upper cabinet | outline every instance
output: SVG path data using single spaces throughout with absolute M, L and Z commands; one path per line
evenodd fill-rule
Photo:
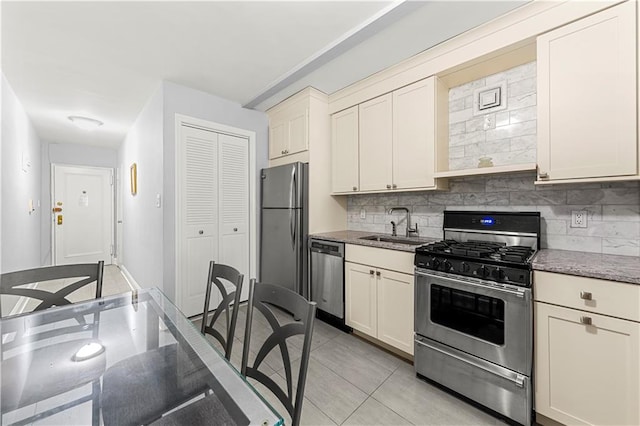
M 296 154 L 307 151 L 309 146 L 309 97 L 300 97 L 277 107 L 269 111 L 269 159 L 272 160 L 285 156 Z
M 430 77 L 390 93 L 375 98 L 332 115 L 332 136 L 333 192 L 337 194 L 359 192 L 382 192 L 406 189 L 435 189 L 434 169 L 437 157 L 436 137 L 446 137 L 446 117 L 444 126 L 439 126 L 436 104 L 439 97 L 446 96 L 446 90 L 439 84 L 436 77 Z M 444 134 L 437 134 L 437 129 L 444 129 Z M 444 90 L 444 94 L 438 92 Z
M 634 1 L 629 1 L 572 23 L 540 36 L 537 40 L 538 128 L 538 183 L 545 182 L 611 178 L 638 175 L 637 108 L 636 5 Z
M 438 125 L 446 127 L 448 120 L 438 120 L 436 100 L 447 99 L 446 92 L 438 96 L 435 86 L 437 82 L 436 78 L 432 77 L 407 86 L 393 92 L 393 123 L 392 184 L 394 189 L 430 188 L 435 186 L 434 175 L 434 166 L 438 152 L 435 144 Z
M 359 162 L 358 157 L 359 135 L 358 127 L 359 123 L 358 106 L 354 106 L 331 116 L 331 139 L 332 189 L 334 193 L 344 193 L 355 192 L 359 190 L 359 170 L 358 166 Z
M 392 104 L 392 94 L 387 94 L 359 105 L 359 128 L 360 190 L 369 191 L 388 190 L 392 189 L 392 136 L 393 132 L 392 115 L 393 111 Z

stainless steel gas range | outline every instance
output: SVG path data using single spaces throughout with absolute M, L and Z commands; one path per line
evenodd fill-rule
M 531 282 L 531 260 L 540 245 L 540 213 L 444 211 L 444 240 L 416 248 L 415 311 L 415 370 L 418 375 L 428 378 L 515 421 L 528 426 L 532 419 L 532 380 L 533 334 Z

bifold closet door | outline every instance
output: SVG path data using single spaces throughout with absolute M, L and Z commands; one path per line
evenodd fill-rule
M 177 203 L 181 211 L 179 229 L 180 249 L 177 254 L 180 265 L 177 286 L 180 293 L 179 308 L 188 316 L 201 314 L 204 307 L 204 298 L 210 260 L 217 260 L 219 256 L 218 245 L 218 177 L 219 173 L 218 150 L 218 134 L 213 132 L 186 126 L 181 126 L 180 148 L 181 152 Z M 218 296 L 213 294 L 210 306 L 216 306 L 219 301 Z

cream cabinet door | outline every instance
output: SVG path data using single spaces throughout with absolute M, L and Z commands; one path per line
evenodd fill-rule
M 359 160 L 358 156 L 359 136 L 358 122 L 359 123 L 358 105 L 337 113 L 331 116 L 331 134 L 332 184 L 332 189 L 333 193 L 351 193 L 359 190 Z
M 269 159 L 273 159 L 278 158 L 284 156 L 287 144 L 287 140 L 288 128 L 286 120 L 278 122 L 270 123 L 269 134 Z
M 434 177 L 435 161 L 435 77 L 431 77 L 393 92 L 393 188 L 401 189 L 433 187 L 435 183 Z
M 360 191 L 366 191 L 392 189 L 392 136 L 392 94 L 387 94 L 363 103 L 359 105 L 359 124 L 360 142 L 359 147 Z
M 376 305 L 377 295 L 375 268 L 367 266 L 345 262 L 345 295 L 346 317 L 346 324 L 354 329 L 374 337 L 377 335 L 377 307 Z
M 288 139 L 288 146 L 286 154 L 288 155 L 308 150 L 309 130 L 308 131 L 309 113 L 308 108 L 304 108 L 291 116 L 288 121 L 288 128 L 289 132 Z
M 599 315 L 577 310 L 535 302 L 535 397 L 536 412 L 564 424 L 611 425 L 640 425 L 640 323 Z M 582 324 L 590 319 L 591 325 Z
M 638 165 L 636 87 L 637 70 L 636 49 L 636 2 L 629 1 L 540 36 L 537 40 L 538 116 L 538 162 L 541 179 L 549 180 L 633 175 L 637 174 Z
M 378 269 L 377 283 L 378 339 L 409 354 L 413 354 L 414 346 L 414 275 L 399 273 L 382 269 Z

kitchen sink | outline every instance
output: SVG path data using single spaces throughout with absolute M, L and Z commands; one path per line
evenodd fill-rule
M 409 238 L 395 237 L 389 236 L 389 237 L 374 235 L 370 236 L 364 237 L 359 238 L 365 240 L 383 242 L 399 244 L 416 245 L 420 245 L 424 244 L 424 241 Z

